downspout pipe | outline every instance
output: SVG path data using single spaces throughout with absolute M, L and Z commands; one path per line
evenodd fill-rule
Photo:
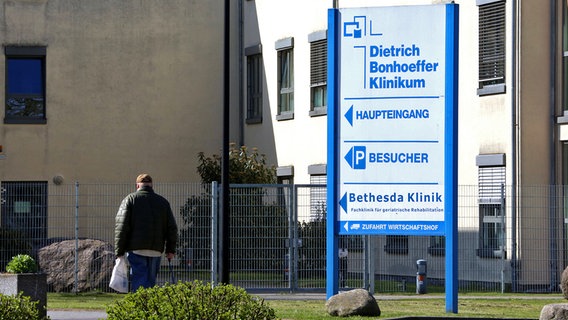
M 511 56 L 512 64 L 512 79 L 511 83 L 512 87 L 511 93 L 512 91 L 511 99 L 512 103 L 511 107 L 512 115 L 512 130 L 511 135 L 512 143 L 511 154 L 511 168 L 512 172 L 511 185 L 511 243 L 512 247 L 511 264 L 511 270 L 512 292 L 518 292 L 518 273 L 517 250 L 517 175 L 517 150 L 518 146 L 517 135 L 518 131 L 517 108 L 517 50 L 517 21 L 519 14 L 517 7 L 517 0 L 512 0 L 512 6 L 513 17 L 512 22 L 512 52 Z
M 230 126 L 230 32 L 230 0 L 224 0 L 224 8 L 223 67 L 224 71 L 223 78 L 223 131 L 222 136 L 223 150 L 221 166 L 221 181 L 222 185 L 221 202 L 221 213 L 219 221 L 219 226 L 221 235 L 219 253 L 220 258 L 219 269 L 219 281 L 225 284 L 229 284 L 230 267 L 229 240 L 229 224 L 230 220 L 229 203 L 229 148 Z
M 238 106 L 239 114 L 239 121 L 238 126 L 239 138 L 239 145 L 241 146 L 245 145 L 244 136 L 244 124 L 245 120 L 244 101 L 244 85 L 243 81 L 244 77 L 244 25 L 243 0 L 238 0 L 238 15 L 239 19 L 238 32 L 238 50 L 239 54 L 238 63 L 238 76 L 239 108 Z

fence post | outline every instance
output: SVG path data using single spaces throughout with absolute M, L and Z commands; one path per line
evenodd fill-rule
M 364 252 L 365 277 L 368 278 L 364 281 L 368 291 L 373 295 L 375 291 L 374 272 L 375 267 L 374 262 L 372 258 L 372 239 L 370 235 L 365 235 L 361 237 L 363 237 Z
M 557 189 L 555 185 L 551 185 L 547 190 L 548 194 L 549 212 L 549 249 L 550 261 L 549 265 L 550 281 L 548 291 L 554 291 L 558 288 L 557 285 L 559 283 L 558 274 L 558 260 L 557 229 L 556 231 L 558 218 L 557 201 Z
M 217 285 L 218 279 L 218 235 L 219 237 L 218 228 L 219 206 L 219 201 L 218 182 L 213 181 L 211 187 L 211 252 L 211 283 L 213 286 Z
M 500 210 L 501 222 L 500 248 L 501 254 L 501 293 L 505 293 L 505 259 L 506 239 L 505 234 L 506 230 L 505 223 L 505 189 L 504 184 L 501 184 Z
M 293 260 L 291 266 L 291 272 L 290 276 L 292 280 L 292 284 L 291 288 L 294 290 L 298 290 L 299 270 L 299 250 L 298 248 L 300 244 L 299 234 L 298 227 L 299 222 L 298 215 L 298 204 L 297 185 L 290 185 L 290 200 L 289 202 L 291 207 L 290 210 L 292 217 L 294 235 L 292 244 L 293 248 Z
M 287 280 L 288 284 L 288 289 L 292 292 L 294 288 L 293 283 L 293 279 L 295 270 L 294 266 L 295 262 L 294 250 L 296 239 L 296 232 L 294 215 L 293 210 L 293 205 L 290 197 L 291 191 L 283 184 L 282 190 L 284 201 L 285 206 L 286 204 L 286 210 L 288 217 L 289 226 L 288 235 L 288 241 L 287 245 L 288 249 L 288 254 L 284 256 L 286 260 L 287 258 L 288 274 Z
M 74 292 L 78 294 L 78 274 L 79 270 L 78 263 L 78 257 L 79 253 L 78 250 L 79 244 L 78 246 L 79 234 L 79 183 L 80 182 L 76 181 L 75 186 L 75 257 L 74 264 L 75 262 L 74 269 Z
M 517 208 L 517 187 L 515 183 L 511 187 L 510 206 L 511 204 L 511 263 L 511 292 L 518 292 L 518 271 L 517 252 L 517 215 L 518 215 Z

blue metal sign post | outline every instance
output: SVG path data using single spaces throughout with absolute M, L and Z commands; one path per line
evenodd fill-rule
M 336 109 L 338 105 L 338 50 L 338 35 L 339 11 L 336 9 L 328 9 L 328 59 L 327 63 L 328 77 L 327 81 L 328 87 L 328 120 L 327 132 L 328 137 L 327 146 L 328 151 L 327 160 L 327 211 L 326 232 L 327 236 L 326 249 L 327 254 L 326 259 L 327 272 L 326 273 L 326 294 L 328 299 L 338 292 L 338 275 L 339 277 L 338 265 L 337 212 L 337 207 L 338 201 L 336 187 L 338 183 L 337 152 L 337 144 L 339 127 L 337 123 Z
M 446 163 L 451 164 L 446 166 L 445 192 L 446 196 L 445 210 L 446 232 L 446 282 L 445 286 L 446 292 L 446 312 L 458 313 L 458 223 L 457 194 L 458 176 L 457 172 L 458 154 L 458 68 L 458 57 L 459 9 L 459 5 L 447 5 L 446 16 L 446 64 L 449 66 L 446 70 L 446 116 L 445 121 L 446 135 L 451 137 L 446 140 L 445 151 Z
M 440 5 L 335 9 L 328 10 L 328 143 L 327 296 L 330 297 L 338 291 L 338 235 L 391 235 L 446 236 L 446 274 L 447 312 L 457 312 L 457 91 L 458 25 L 459 7 L 455 3 Z

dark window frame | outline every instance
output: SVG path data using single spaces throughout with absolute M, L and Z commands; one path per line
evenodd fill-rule
M 0 184 L 1 195 L 3 200 L 1 204 L 2 214 L 1 219 L 2 225 L 2 229 L 14 236 L 21 237 L 18 242 L 27 247 L 29 251 L 20 253 L 27 253 L 37 258 L 37 250 L 46 245 L 48 238 L 48 185 L 47 181 L 2 181 Z M 5 252 L 0 257 L 3 262 L 10 259 Z
M 277 102 L 277 111 L 276 120 L 280 121 L 283 120 L 289 120 L 294 119 L 294 50 L 293 52 L 294 44 L 294 38 L 287 38 L 277 41 L 275 47 L 277 51 L 277 93 L 278 97 Z
M 445 256 L 445 250 L 446 246 L 445 243 L 446 237 L 444 236 L 430 236 L 429 241 L 430 239 L 430 243 L 428 249 L 428 253 L 433 256 Z
M 404 255 L 408 254 L 409 248 L 408 240 L 408 236 L 402 235 L 386 235 L 386 243 L 384 247 L 384 251 L 389 254 L 399 254 Z
M 506 221 L 505 198 L 505 166 L 496 165 L 498 166 L 480 166 L 478 170 L 479 204 L 479 243 L 476 251 L 476 255 L 482 258 L 499 258 L 506 257 L 506 231 L 505 227 Z
M 47 123 L 46 114 L 46 46 L 6 46 L 5 49 L 5 112 L 4 123 L 9 124 L 43 124 Z M 40 87 L 39 92 L 19 92 L 13 93 L 13 88 L 11 88 L 13 70 L 11 70 L 16 61 L 27 60 L 32 61 L 39 60 L 40 64 L 40 70 L 37 70 L 41 79 L 37 79 L 40 83 Z M 24 105 L 23 110 L 17 112 L 14 111 L 16 105 Z
M 479 59 L 478 63 L 479 73 L 479 86 L 477 92 L 478 96 L 505 93 L 506 53 L 506 8 L 504 0 L 477 0 L 479 11 Z
M 261 45 L 259 45 L 244 49 L 247 60 L 247 82 L 246 80 L 247 88 L 247 104 L 246 123 L 251 124 L 262 123 L 263 117 L 263 77 L 262 50 Z
M 505 241 L 504 237 L 505 235 L 504 224 L 505 214 L 504 209 L 502 204 L 488 203 L 483 203 L 479 205 L 480 218 L 479 243 L 479 248 L 477 251 L 477 256 L 485 258 L 501 258 L 504 253 L 504 258 L 506 258 Z
M 327 37 L 322 37 L 324 38 L 310 41 L 310 116 L 321 116 L 327 114 Z

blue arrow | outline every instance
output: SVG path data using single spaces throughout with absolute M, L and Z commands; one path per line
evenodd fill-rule
M 347 199 L 346 192 L 343 197 L 340 199 L 339 204 L 347 214 Z
M 344 115 L 347 120 L 350 124 L 352 127 L 353 125 L 353 106 L 352 104 L 348 111 Z
M 353 167 L 353 146 L 349 151 L 344 158 L 350 166 L 352 169 Z

